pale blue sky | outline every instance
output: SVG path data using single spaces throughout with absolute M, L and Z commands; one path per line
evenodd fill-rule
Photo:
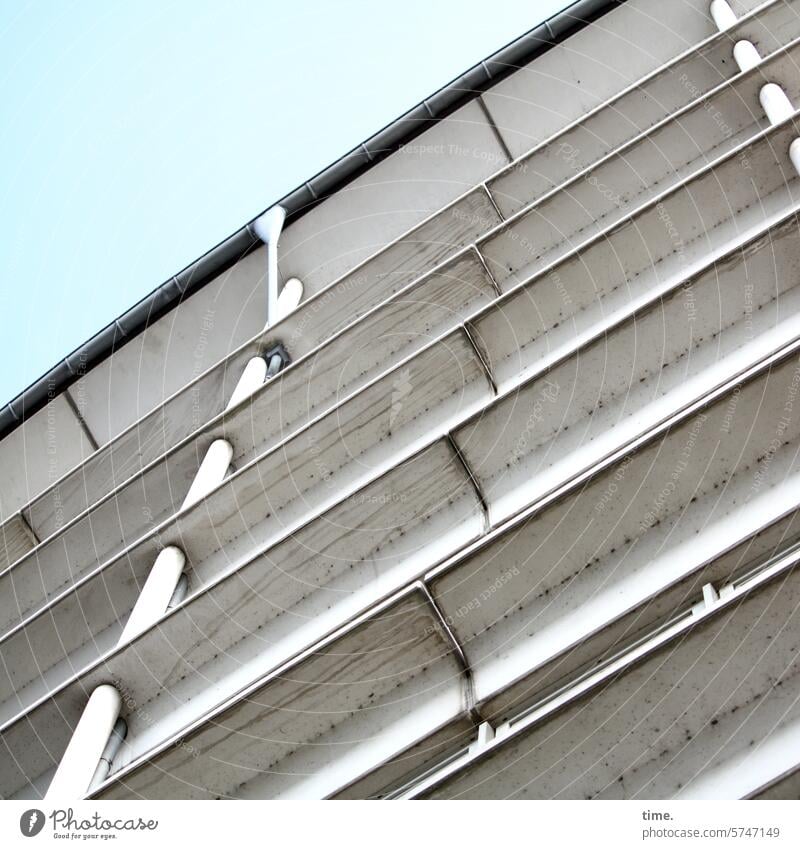
M 406 0 L 400 3 L 358 0 L 271 2 L 204 2 L 200 0 L 121 2 L 0 0 L 0 200 L 0 312 L 2 316 L 0 402 L 5 402 L 130 305 L 280 197 L 462 71 L 567 4 L 563 0 Z

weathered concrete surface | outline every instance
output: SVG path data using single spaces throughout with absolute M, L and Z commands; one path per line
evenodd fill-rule
M 62 594 L 0 641 L 4 662 L 0 681 L 1 715 L 5 721 L 115 643 L 161 545 L 174 543 L 187 554 L 190 585 L 198 590 L 223 573 L 249 561 L 253 551 L 269 546 L 436 438 L 435 419 L 441 415 L 439 432 L 448 430 L 451 422 L 488 403 L 493 392 L 467 338 L 458 332 L 411 361 L 399 376 L 415 389 L 414 394 L 402 393 L 397 375 L 389 375 L 277 449 L 237 473 L 203 501 L 183 513 L 115 559 L 89 572 L 77 587 L 70 583 L 67 564 L 76 561 L 76 551 L 67 559 L 55 558 L 48 572 L 64 574 Z M 14 588 L 18 600 L 24 587 L 34 597 L 41 597 L 39 571 L 31 570 L 29 583 Z
M 800 7 L 795 3 L 767 3 L 740 21 L 728 31 L 714 35 L 700 46 L 686 52 L 621 92 L 616 87 L 614 97 L 576 115 L 573 122 L 546 138 L 542 132 L 542 111 L 533 110 L 529 143 L 512 147 L 518 159 L 488 183 L 499 208 L 508 217 L 632 140 L 698 99 L 703 104 L 709 92 L 739 75 L 738 67 L 732 60 L 732 45 L 739 40 L 748 40 L 756 46 L 762 57 L 767 57 L 800 35 Z M 500 131 L 504 136 L 529 110 L 527 98 L 505 102 L 496 89 L 484 96 L 491 112 L 496 115 L 502 113 L 509 123 L 500 123 Z M 555 107 L 570 109 L 586 90 L 587 76 L 583 74 L 583 83 L 574 85 L 569 96 Z M 533 68 L 527 80 L 534 97 L 549 96 L 552 80 L 535 85 L 536 72 Z M 621 54 L 612 58 L 629 62 L 631 48 L 638 49 L 641 45 L 627 43 Z M 662 26 L 666 9 L 661 3 L 652 22 Z M 526 75 L 520 73 L 505 85 L 514 89 Z M 719 114 L 721 131 L 729 116 L 726 111 Z M 757 106 L 751 116 L 756 121 L 763 113 Z M 672 157 L 674 153 L 661 147 L 660 156 Z M 592 67 L 589 78 L 594 79 L 594 72 L 608 70 Z M 683 4 L 673 12 L 685 13 L 687 7 Z M 563 67 L 562 71 L 570 76 L 575 69 Z M 793 88 L 795 74 L 785 80 Z M 572 53 L 567 64 L 581 58 Z M 702 132 L 707 136 L 711 127 L 706 126 Z
M 211 421 L 140 472 L 125 476 L 114 490 L 101 498 L 113 480 L 104 473 L 104 465 L 87 464 L 59 485 L 57 489 L 30 505 L 23 515 L 41 534 L 52 534 L 25 559 L 0 575 L 0 628 L 6 628 L 53 597 L 69 583 L 74 583 L 96 564 L 105 562 L 178 511 L 207 449 L 215 439 L 224 438 L 234 446 L 233 464 L 240 469 L 367 385 L 393 366 L 458 324 L 460 318 L 489 301 L 495 293 L 478 259 L 471 253 L 455 260 L 448 268 L 422 279 L 413 290 L 387 302 L 351 329 L 271 381 L 245 403 Z M 405 397 L 415 387 L 418 394 L 424 382 L 412 364 L 390 380 L 389 403 L 412 409 Z M 463 356 L 463 340 L 454 346 L 446 342 L 442 362 L 445 370 Z M 87 511 L 64 524 L 64 515 L 84 503 L 92 505 Z M 454 380 L 461 381 L 463 368 L 457 365 Z M 401 425 L 404 417 L 389 415 Z
M 103 792 L 102 799 L 127 798 L 131 792 L 146 798 L 321 798 L 356 778 L 364 768 L 406 748 L 422 735 L 417 718 L 423 711 L 428 727 L 435 727 L 463 710 L 462 671 L 433 619 L 423 595 L 414 592 L 347 635 L 261 687 L 193 734 L 190 743 L 192 753 L 180 747 L 169 750 L 157 758 L 157 770 L 147 766 L 132 772 Z
M 659 0 L 637 0 L 623 3 L 592 26 L 586 28 L 488 91 L 484 100 L 507 146 L 514 157 L 518 157 L 616 96 L 642 78 L 658 72 L 662 66 L 690 50 L 689 61 L 680 68 L 689 72 L 703 91 L 737 71 L 729 60 L 734 38 L 752 37 L 767 54 L 774 45 L 787 42 L 791 36 L 781 40 L 782 28 L 773 17 L 765 27 L 757 20 L 731 38 L 728 32 L 720 36 L 709 15 L 707 0 L 690 0 L 678 3 L 664 3 Z M 646 90 L 646 97 L 614 103 L 621 115 L 621 121 L 645 129 L 654 112 L 649 100 L 663 102 L 667 109 L 676 109 L 689 100 L 676 92 L 677 80 L 668 71 Z M 739 17 L 759 5 L 758 0 L 744 0 L 731 4 Z M 789 31 L 797 35 L 796 23 L 787 14 Z
M 428 793 L 433 798 L 591 798 L 622 799 L 707 798 L 715 796 L 715 783 L 731 781 L 730 770 L 746 787 L 748 766 L 758 762 L 760 751 L 769 741 L 798 720 L 800 681 L 797 648 L 798 619 L 800 612 L 800 572 L 793 570 L 664 648 L 509 741 Z

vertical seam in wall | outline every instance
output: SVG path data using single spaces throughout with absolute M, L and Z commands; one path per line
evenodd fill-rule
M 68 405 L 78 422 L 91 446 L 93 451 L 97 451 L 100 446 L 88 426 L 84 418 L 80 412 L 71 394 L 69 387 L 64 389 L 63 394 Z
M 480 185 L 484 190 L 488 199 L 499 218 L 499 224 L 507 220 L 500 209 L 487 184 L 485 180 Z
M 489 367 L 476 343 L 466 321 L 461 327 L 479 362 L 492 389 L 495 396 L 498 396 L 498 388 L 493 375 Z
M 473 722 L 479 725 L 484 721 L 476 705 L 476 695 L 472 670 L 461 645 L 449 625 L 444 615 L 424 580 L 419 580 L 417 584 L 433 612 L 439 626 L 446 639 L 451 645 L 463 673 L 465 704 L 468 713 Z
M 477 480 L 466 462 L 451 433 L 448 432 L 445 437 L 458 462 L 461 466 L 472 486 L 477 499 L 481 507 L 484 520 L 484 530 L 489 531 L 491 527 L 488 504 L 480 487 Z
M 500 288 L 485 259 L 477 245 L 473 244 L 471 247 L 476 255 L 486 274 L 498 297 L 502 296 L 503 292 Z
M 514 159 L 505 141 L 500 133 L 495 121 L 483 99 L 483 95 L 479 95 L 476 99 L 477 103 L 488 123 L 497 141 L 508 161 L 507 165 L 515 160 Z
M 35 547 L 41 542 L 22 510 L 17 513 L 22 524 L 23 529 Z

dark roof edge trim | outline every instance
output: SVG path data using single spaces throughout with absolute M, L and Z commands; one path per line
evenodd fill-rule
M 280 205 L 287 211 L 286 224 L 290 223 L 429 128 L 492 86 L 624 1 L 620 0 L 578 0 L 475 65 L 301 185 L 269 206 Z M 0 440 L 7 435 L 88 371 L 189 296 L 235 264 L 260 244 L 249 222 L 157 288 L 67 356 L 0 410 Z

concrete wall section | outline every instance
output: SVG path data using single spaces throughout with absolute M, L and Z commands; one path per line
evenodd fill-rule
M 486 92 L 484 99 L 507 147 L 516 158 L 645 75 L 717 32 L 708 12 L 709 0 L 629 0 Z M 744 0 L 734 5 L 740 15 L 759 5 L 755 0 Z
M 0 518 L 7 518 L 44 489 L 57 481 L 62 475 L 92 452 L 92 444 L 65 395 L 57 395 L 45 407 L 0 443 L 0 468 L 2 472 L 2 483 L 0 487 Z M 13 557 L 13 552 L 10 548 L 8 554 Z

